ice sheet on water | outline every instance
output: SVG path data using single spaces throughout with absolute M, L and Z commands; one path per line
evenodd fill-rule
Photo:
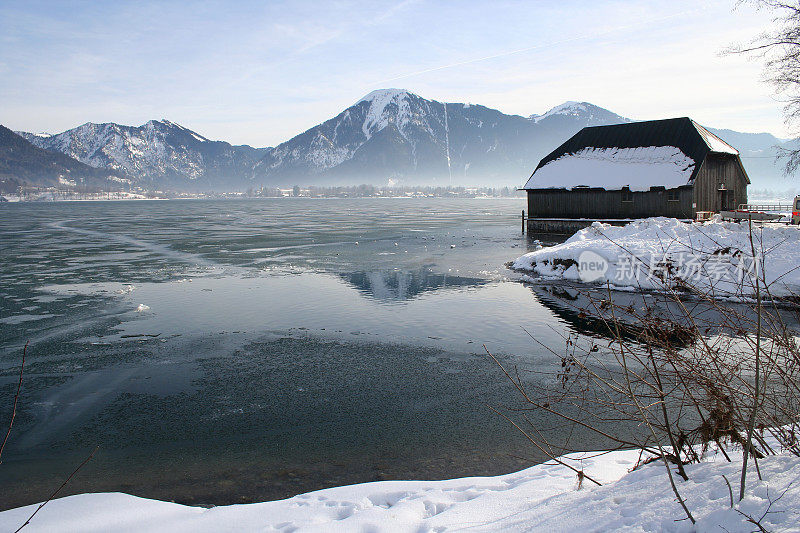
M 12 325 L 20 324 L 24 322 L 28 322 L 41 320 L 57 316 L 58 315 L 52 314 L 41 314 L 37 315 L 31 314 L 20 314 L 18 315 L 12 316 L 0 319 L 0 323 Z

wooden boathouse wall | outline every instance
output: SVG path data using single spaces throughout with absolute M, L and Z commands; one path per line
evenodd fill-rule
M 694 183 L 694 196 L 693 203 L 697 205 L 693 212 L 704 211 L 718 212 L 724 210 L 736 210 L 739 205 L 748 203 L 747 198 L 747 187 L 749 180 L 738 156 L 723 154 L 709 153 L 704 160 L 696 176 Z
M 546 189 L 528 189 L 528 217 L 545 218 L 572 218 L 617 219 L 644 218 L 654 216 L 664 216 L 684 219 L 693 217 L 693 186 L 684 186 L 668 190 L 663 187 L 652 187 L 649 191 L 611 190 L 600 188 Z

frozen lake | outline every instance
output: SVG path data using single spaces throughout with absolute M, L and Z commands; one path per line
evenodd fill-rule
M 563 346 L 562 334 L 587 332 L 535 290 L 520 283 L 504 264 L 529 250 L 528 240 L 519 233 L 524 199 L 258 199 L 250 200 L 13 204 L 0 208 L 0 420 L 8 420 L 23 345 L 30 340 L 20 411 L 0 471 L 0 509 L 41 501 L 98 444 L 101 450 L 64 492 L 115 491 L 194 504 L 218 504 L 273 499 L 323 487 L 381 479 L 430 479 L 512 472 L 542 459 L 489 405 L 514 404 L 514 389 L 484 352 L 484 344 L 505 363 L 535 370 L 526 380 L 547 379 L 560 362 L 529 339 L 523 326 L 548 345 Z M 561 425 L 555 420 L 536 420 L 546 435 L 561 435 Z M 573 433 L 571 445 L 596 449 L 605 444 Z

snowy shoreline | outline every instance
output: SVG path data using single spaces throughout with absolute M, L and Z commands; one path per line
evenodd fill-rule
M 772 224 L 752 227 L 756 257 L 752 253 L 749 225 L 715 220 L 703 223 L 688 223 L 669 218 L 657 217 L 634 221 L 624 226 L 614 226 L 597 222 L 577 232 L 562 244 L 541 248 L 517 258 L 510 266 L 514 270 L 527 273 L 524 281 L 533 281 L 536 277 L 548 280 L 559 279 L 589 283 L 610 284 L 612 288 L 624 290 L 683 290 L 725 298 L 744 298 L 755 294 L 755 278 L 762 270 L 772 295 L 778 297 L 793 297 L 800 291 L 800 227 Z
M 698 523 L 694 526 L 686 520 L 669 487 L 663 463 L 657 461 L 634 468 L 640 456 L 637 450 L 573 453 L 561 458 L 603 484 L 599 487 L 586 479 L 580 484 L 574 471 L 553 462 L 540 464 L 515 473 L 492 477 L 476 477 L 439 481 L 383 481 L 325 489 L 278 501 L 202 508 L 140 498 L 122 493 L 102 493 L 75 495 L 51 501 L 36 516 L 24 531 L 70 532 L 75 531 L 155 532 L 276 531 L 296 532 L 361 531 L 411 532 L 478 531 L 666 531 L 677 532 L 726 530 L 732 533 L 750 531 L 753 527 L 740 512 L 757 518 L 770 509 L 762 522 L 769 531 L 797 531 L 800 520 L 800 458 L 787 454 L 765 457 L 759 464 L 765 482 L 752 477 L 746 498 L 732 507 L 723 474 L 732 480 L 741 466 L 741 454 L 733 453 L 731 462 L 711 451 L 701 463 L 687 465 L 689 480 L 678 484 Z M 37 509 L 35 505 L 0 512 L 0 529 L 14 531 Z

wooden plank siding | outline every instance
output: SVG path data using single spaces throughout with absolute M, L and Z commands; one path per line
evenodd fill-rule
M 728 210 L 735 209 L 741 204 L 747 203 L 747 187 L 749 180 L 737 157 L 732 155 L 710 153 L 704 160 L 696 176 L 694 186 L 694 202 L 696 206 L 695 211 L 707 211 L 718 212 L 722 210 Z M 721 185 L 724 185 L 725 192 L 720 191 Z
M 670 193 L 662 187 L 655 187 L 648 191 L 640 191 L 606 190 L 601 188 L 555 189 L 528 189 L 528 216 L 540 218 L 592 218 L 603 219 L 644 218 L 654 216 L 664 216 L 678 218 L 693 218 L 693 193 L 691 185 L 670 190 L 677 196 L 677 200 L 669 200 Z M 632 201 L 623 201 L 626 196 Z

